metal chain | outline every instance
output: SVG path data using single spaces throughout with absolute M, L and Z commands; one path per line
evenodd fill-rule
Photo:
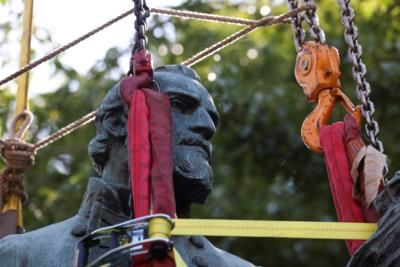
M 317 42 L 323 44 L 325 44 L 326 39 L 325 38 L 325 34 L 323 30 L 321 28 L 319 24 L 319 19 L 316 13 L 316 9 L 310 9 L 305 11 L 304 18 L 309 25 L 310 25 L 310 33 L 312 38 Z M 302 0 L 302 5 L 310 4 L 314 4 L 314 0 Z
M 136 17 L 135 24 L 135 28 L 136 32 L 135 37 L 134 52 L 145 49 L 147 44 L 147 38 L 145 34 L 147 30 L 147 24 L 146 20 L 150 15 L 150 10 L 148 6 L 146 5 L 146 1 L 144 0 L 133 0 L 133 1 L 135 5 L 134 9 L 134 13 Z
M 355 25 L 354 21 L 355 15 L 354 10 L 350 5 L 350 0 L 338 0 L 341 11 L 341 21 L 345 28 L 344 33 L 345 42 L 348 44 L 348 57 L 352 64 L 352 74 L 356 84 L 357 95 L 362 104 L 362 113 L 366 123 L 365 128 L 366 135 L 370 141 L 373 147 L 383 153 L 384 149 L 383 144 L 378 137 L 379 133 L 379 126 L 377 121 L 372 117 L 375 112 L 375 108 L 373 103 L 370 98 L 371 88 L 369 83 L 366 78 L 367 70 L 365 65 L 362 60 L 362 48 L 358 41 L 358 29 Z M 385 165 L 384 176 L 386 177 L 389 168 Z
M 127 74 L 132 76 L 134 73 L 134 68 L 133 55 L 137 52 L 141 50 L 145 50 L 147 45 L 148 40 L 146 36 L 147 26 L 147 19 L 150 15 L 150 9 L 147 5 L 145 0 L 133 0 L 134 4 L 135 24 L 134 23 L 135 29 L 135 35 L 133 48 L 131 54 L 132 54 L 130 62 L 129 70 Z
M 305 38 L 305 32 L 302 26 L 303 19 L 309 24 L 310 28 L 310 34 L 313 40 L 319 43 L 324 44 L 326 40 L 324 32 L 319 25 L 319 21 L 318 17 L 316 13 L 316 8 L 306 10 L 304 16 L 299 13 L 292 17 L 292 21 L 291 21 L 294 40 L 296 51 L 299 52 L 302 48 Z M 288 0 L 288 9 L 291 11 L 298 7 L 298 0 Z M 314 5 L 314 0 L 302 0 L 302 5 Z
M 301 49 L 305 39 L 305 32 L 302 26 L 303 17 L 301 13 L 298 13 L 292 17 L 291 20 L 292 29 L 295 47 L 295 48 L 298 53 Z M 290 12 L 298 7 L 298 1 L 296 0 L 288 0 L 288 8 Z

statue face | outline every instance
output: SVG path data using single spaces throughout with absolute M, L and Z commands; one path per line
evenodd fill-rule
M 184 75 L 167 72 L 155 72 L 154 76 L 158 84 L 161 91 L 169 96 L 170 101 L 172 108 L 173 132 L 173 150 L 174 172 L 174 180 L 176 196 L 178 202 L 192 203 L 191 202 L 203 203 L 208 195 L 211 191 L 212 181 L 211 155 L 212 149 L 210 141 L 216 130 L 219 117 L 211 97 L 205 88 L 198 82 Z
M 196 80 L 190 77 L 197 75 L 188 68 L 177 65 L 172 65 L 173 69 L 185 72 L 189 76 L 171 71 L 159 70 L 154 72 L 154 77 L 161 91 L 169 96 L 172 108 L 173 134 L 173 144 L 174 182 L 177 205 L 177 209 L 186 210 L 192 202 L 203 203 L 210 192 L 212 184 L 211 153 L 211 147 L 210 140 L 214 134 L 218 123 L 218 114 L 211 97 L 205 88 Z M 96 115 L 96 129 L 97 133 L 90 143 L 88 148 L 90 156 L 95 167 L 103 179 L 112 184 L 124 187 L 129 186 L 129 177 L 128 156 L 126 134 L 126 128 L 128 108 L 121 98 L 119 92 L 119 85 L 115 85 L 108 93 L 104 99 Z

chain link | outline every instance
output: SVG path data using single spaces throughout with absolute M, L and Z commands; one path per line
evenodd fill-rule
M 135 24 L 135 28 L 136 32 L 135 37 L 135 42 L 133 51 L 136 52 L 145 49 L 147 45 L 147 38 L 145 34 L 147 30 L 147 24 L 146 20 L 150 15 L 150 10 L 148 6 L 147 5 L 145 0 L 133 0 L 135 5 L 134 9 L 134 13 L 136 17 Z
M 310 25 L 310 34 L 313 39 L 317 42 L 323 44 L 325 43 L 325 35 L 324 31 L 320 28 L 318 16 L 316 14 L 316 9 L 310 9 L 305 11 L 304 18 L 306 22 Z M 314 0 L 302 0 L 302 5 L 310 4 L 314 4 Z
M 137 52 L 141 50 L 145 50 L 148 42 L 146 35 L 147 28 L 147 24 L 146 20 L 150 15 L 150 9 L 147 5 L 145 0 L 133 0 L 134 4 L 134 8 L 135 22 L 134 27 L 135 25 L 135 34 L 134 43 L 131 54 L 132 54 L 130 62 L 129 70 L 127 75 L 134 75 L 134 68 L 133 55 Z
M 366 79 L 367 70 L 365 65 L 362 60 L 362 48 L 358 41 L 358 29 L 355 25 L 354 21 L 355 15 L 354 9 L 350 5 L 350 0 L 338 0 L 341 11 L 341 21 L 345 28 L 344 33 L 345 42 L 348 44 L 348 57 L 353 66 L 352 69 L 352 74 L 356 84 L 357 95 L 362 104 L 362 113 L 366 123 L 365 126 L 365 132 L 373 147 L 383 153 L 384 149 L 383 144 L 378 137 L 379 133 L 379 126 L 377 121 L 373 117 L 375 110 L 374 105 L 370 98 L 371 89 L 370 85 Z M 386 182 L 386 176 L 388 172 L 388 168 L 386 164 L 384 172 L 385 180 Z
M 302 26 L 303 17 L 301 13 L 297 13 L 296 15 L 291 18 L 291 21 L 293 36 L 295 47 L 298 53 L 301 49 L 305 39 L 305 32 Z M 296 0 L 288 0 L 288 8 L 290 12 L 298 7 L 298 1 Z
M 354 11 L 350 5 L 350 0 L 338 0 L 341 11 L 341 21 L 345 28 L 344 35 L 345 41 L 348 45 L 348 57 L 353 66 L 352 71 L 353 78 L 356 82 L 357 95 L 362 104 L 362 113 L 366 123 L 365 128 L 365 132 L 373 147 L 383 153 L 384 151 L 383 144 L 378 137 L 379 133 L 379 124 L 374 120 L 373 116 L 375 112 L 375 107 L 369 96 L 371 92 L 371 88 L 370 85 L 366 79 L 367 69 L 361 58 L 362 54 L 362 48 L 358 41 L 358 29 L 355 25 L 354 20 L 355 15 Z M 305 40 L 305 32 L 302 26 L 303 19 L 309 24 L 311 37 L 317 42 L 324 44 L 326 41 L 324 32 L 320 27 L 318 17 L 316 14 L 316 9 L 305 10 L 304 16 L 300 12 L 291 18 L 291 23 L 295 47 L 297 52 L 300 51 Z M 298 7 L 298 0 L 288 0 L 288 9 L 292 10 Z M 314 0 L 301 0 L 302 4 L 314 4 Z M 384 172 L 385 182 L 388 171 L 388 167 L 385 166 Z
M 319 25 L 319 21 L 318 17 L 316 13 L 316 8 L 306 10 L 304 16 L 300 12 L 291 18 L 292 29 L 296 51 L 299 52 L 302 48 L 302 46 L 305 40 L 305 32 L 302 26 L 302 23 L 304 19 L 309 25 L 310 27 L 310 34 L 313 40 L 319 43 L 324 44 L 326 40 L 325 41 L 325 36 L 324 32 Z M 290 11 L 296 9 L 298 6 L 298 0 L 288 0 L 288 8 Z M 313 4 L 314 6 L 314 0 L 302 0 L 302 5 Z

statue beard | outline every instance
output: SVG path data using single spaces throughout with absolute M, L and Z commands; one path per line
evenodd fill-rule
M 201 147 L 192 145 L 175 145 L 174 148 L 173 158 L 174 164 L 174 176 L 175 192 L 177 201 L 182 201 L 188 204 L 193 203 L 204 203 L 204 202 L 211 191 L 212 185 L 212 175 L 213 175 L 208 154 Z

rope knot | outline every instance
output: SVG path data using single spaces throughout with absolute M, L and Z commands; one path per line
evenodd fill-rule
M 6 169 L 0 174 L 0 208 L 8 201 L 8 199 L 12 194 L 17 195 L 23 202 L 28 198 L 24 190 L 23 181 L 23 172 L 34 164 L 34 157 L 36 153 L 36 149 L 33 145 L 23 141 L 22 138 L 32 122 L 33 116 L 29 111 L 24 111 L 16 116 L 11 125 L 11 138 L 6 140 L 0 140 L 0 155 L 7 165 Z
M 0 152 L 1 157 L 5 162 L 8 168 L 13 169 L 18 171 L 22 171 L 32 166 L 34 162 L 35 149 L 33 145 L 25 142 L 19 139 L 9 139 L 4 141 L 0 141 L 2 145 Z

